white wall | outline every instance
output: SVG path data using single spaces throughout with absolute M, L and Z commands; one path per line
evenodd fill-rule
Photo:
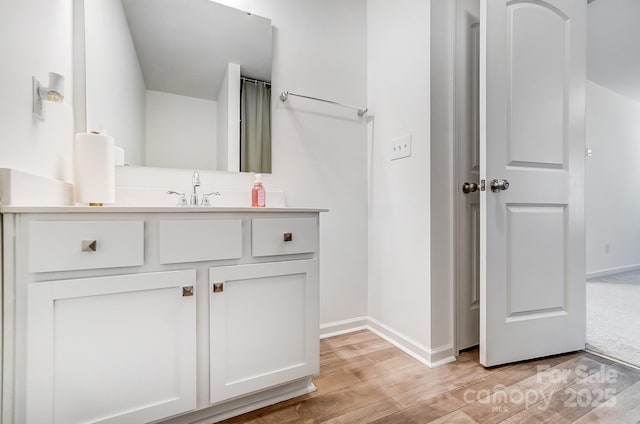
M 429 39 L 430 1 L 414 0 L 389 1 L 383 0 L 367 0 L 367 59 L 368 101 L 372 116 L 370 123 L 369 240 L 369 283 L 368 306 L 371 317 L 402 336 L 427 348 L 431 345 L 430 334 L 430 132 L 430 56 Z M 394 161 L 388 160 L 391 139 L 412 133 L 412 157 Z
M 221 171 L 228 171 L 228 165 L 228 142 L 224 142 L 224 140 L 228 140 L 228 128 L 229 96 L 229 74 L 228 69 L 223 80 L 217 100 L 217 138 L 220 142 L 217 145 L 217 165 L 214 169 Z
M 84 1 L 85 15 L 85 41 L 87 48 L 85 53 L 86 67 L 86 121 L 88 131 L 104 129 L 115 138 L 115 144 L 125 149 L 125 163 L 135 165 L 144 164 L 146 132 L 145 119 L 146 92 L 145 85 L 121 1 L 105 0 Z
M 272 100 L 273 174 L 264 176 L 263 180 L 268 193 L 270 189 L 281 189 L 286 192 L 288 205 L 329 208 L 330 212 L 321 216 L 320 320 L 323 324 L 367 315 L 367 166 L 366 127 L 355 111 L 292 97 L 283 105 L 275 94 Z M 271 19 L 274 29 L 272 88 L 277 94 L 284 90 L 332 99 L 351 104 L 366 105 L 366 0 L 267 0 L 225 0 L 221 2 Z M 202 171 L 202 186 L 226 190 L 250 190 L 253 182 L 252 174 L 231 174 Z M 164 184 L 155 170 L 142 170 L 134 178 L 135 170 L 124 170 L 131 184 Z M 189 185 L 192 170 L 163 172 L 177 184 Z M 424 127 L 419 135 L 424 139 Z
M 454 196 L 456 192 L 454 170 L 454 87 L 455 65 L 454 35 L 456 2 L 449 0 L 431 0 L 431 62 L 431 109 L 431 137 L 430 141 L 431 155 L 430 161 L 431 181 L 431 336 L 430 348 L 439 351 L 441 358 L 433 358 L 434 361 L 450 359 L 453 354 L 454 334 L 454 259 L 455 255 L 454 236 L 455 215 Z
M 227 162 L 229 171 L 240 171 L 240 75 L 240 64 L 229 63 L 227 72 L 228 76 L 228 108 L 227 117 L 228 121 L 227 128 Z
M 217 162 L 217 103 L 213 101 L 147 90 L 146 121 L 147 144 L 146 153 L 146 165 L 160 167 L 174 167 L 198 169 L 215 169 Z
M 73 181 L 73 138 L 74 130 L 73 111 L 72 34 L 72 5 L 70 0 L 23 0 L 23 1 L 0 1 L 0 57 L 2 61 L 0 68 L 0 79 L 3 83 L 0 105 L 0 167 L 7 167 L 65 181 Z M 48 72 L 57 72 L 65 77 L 65 99 L 63 104 L 44 103 L 46 119 L 43 123 L 32 116 L 32 76 L 36 76 L 42 83 L 48 84 Z
M 587 273 L 591 274 L 611 270 L 622 270 L 628 267 L 640 265 L 640 103 L 632 100 L 593 82 L 588 80 L 587 85 L 586 133 L 587 139 L 587 147 L 592 149 L 594 155 L 586 160 L 586 221 Z M 605 252 L 608 243 L 610 252 Z
M 588 79 L 636 101 L 640 101 L 640 50 L 637 45 L 640 38 L 640 0 L 598 0 L 590 3 L 588 7 L 587 44 L 587 75 Z
M 218 100 L 217 119 L 218 123 L 217 138 L 219 140 L 217 148 L 217 167 L 209 169 L 216 169 L 222 171 L 239 171 L 240 167 L 240 65 L 232 63 L 228 63 L 227 70 L 218 95 Z

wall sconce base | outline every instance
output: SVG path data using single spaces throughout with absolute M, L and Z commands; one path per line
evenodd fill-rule
M 33 113 L 40 121 L 45 121 L 45 115 L 43 103 L 39 93 L 41 85 L 39 81 L 34 77 L 32 77 Z

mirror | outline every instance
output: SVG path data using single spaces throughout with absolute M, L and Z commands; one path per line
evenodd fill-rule
M 85 79 L 86 131 L 103 130 L 114 137 L 116 145 L 124 148 L 126 165 L 232 171 L 271 172 L 270 96 L 272 33 L 271 20 L 207 0 L 86 0 L 84 4 Z

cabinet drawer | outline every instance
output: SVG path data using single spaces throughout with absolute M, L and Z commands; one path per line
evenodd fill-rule
M 242 257 L 242 221 L 238 219 L 218 219 L 216 220 L 164 220 L 159 222 L 160 264 L 166 264 L 216 260 L 235 259 Z
M 77 270 L 135 266 L 143 266 L 144 258 L 144 221 L 32 221 L 29 226 L 28 257 L 28 268 L 31 273 Z
M 273 218 L 269 219 L 252 219 L 252 253 L 253 257 L 280 255 L 306 253 L 316 252 L 318 248 L 318 225 L 317 218 Z

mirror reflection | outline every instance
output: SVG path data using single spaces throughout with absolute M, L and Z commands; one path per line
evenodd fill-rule
M 207 0 L 88 0 L 84 2 L 87 130 L 103 130 L 115 137 L 116 145 L 125 149 L 125 164 L 139 166 L 171 167 L 228 171 L 271 172 L 271 47 L 272 29 L 270 20 Z

